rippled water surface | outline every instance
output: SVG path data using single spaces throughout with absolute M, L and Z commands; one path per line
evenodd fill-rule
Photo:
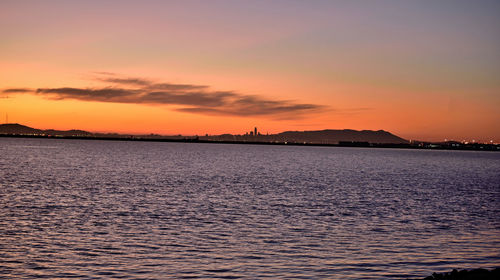
M 447 271 L 455 268 L 500 267 L 500 153 L 490 152 L 406 150 L 318 147 L 132 142 L 0 138 L 0 278 L 86 278 L 157 279 L 200 278 L 375 279 L 402 279 L 429 276 L 432 272 Z

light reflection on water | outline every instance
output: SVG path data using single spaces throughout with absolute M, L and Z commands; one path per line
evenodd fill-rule
M 1 138 L 0 146 L 0 278 L 122 278 L 126 279 L 205 278 L 304 278 L 367 279 L 425 277 L 436 271 L 446 271 L 456 268 L 495 267 L 500 265 L 500 154 L 491 152 L 433 151 L 375 149 L 129 142 Z

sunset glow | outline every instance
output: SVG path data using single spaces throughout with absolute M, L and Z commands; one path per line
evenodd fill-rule
M 8 114 L 8 121 L 42 129 L 80 129 L 96 132 L 179 134 L 188 135 L 243 133 L 256 126 L 263 132 L 275 133 L 287 130 L 358 129 L 386 130 L 404 138 L 435 141 L 450 139 L 500 142 L 500 78 L 500 3 L 496 1 L 381 1 L 351 1 L 1 1 L 0 9 L 0 124 Z

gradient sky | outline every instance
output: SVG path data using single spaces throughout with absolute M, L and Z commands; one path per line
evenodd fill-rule
M 81 129 L 90 131 L 131 133 L 194 134 L 244 133 L 256 126 L 263 132 L 275 133 L 286 130 L 349 129 L 384 129 L 407 139 L 434 140 L 500 140 L 500 1 L 423 0 L 419 1 L 280 1 L 276 0 L 220 1 L 44 1 L 0 0 L 0 109 L 1 123 L 7 113 L 10 121 L 38 128 Z

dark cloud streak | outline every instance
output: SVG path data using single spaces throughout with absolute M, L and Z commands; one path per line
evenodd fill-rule
M 19 94 L 30 93 L 56 100 L 71 99 L 86 101 L 142 104 L 159 105 L 169 105 L 178 106 L 177 111 L 208 115 L 253 116 L 273 116 L 283 118 L 291 118 L 325 109 L 327 106 L 312 104 L 304 104 L 286 100 L 271 100 L 258 96 L 241 94 L 231 91 L 211 91 L 209 86 L 186 84 L 156 83 L 146 79 L 136 78 L 125 78 L 117 77 L 111 73 L 106 73 L 107 77 L 97 79 L 106 83 L 107 87 L 97 88 L 80 88 L 70 87 L 30 89 L 26 88 L 12 88 L 3 90 L 3 93 Z
M 129 85 L 144 86 L 148 86 L 152 84 L 150 81 L 144 79 L 134 78 L 102 78 L 104 79 L 99 79 L 99 80 L 110 83 L 121 84 Z
M 135 103 L 137 95 L 141 91 L 127 89 L 113 88 L 92 89 L 86 88 L 83 89 L 79 88 L 63 87 L 65 88 L 40 88 L 36 90 L 36 94 L 40 95 L 44 95 L 50 98 L 59 100 L 66 99 L 74 99 L 86 101 L 115 102 L 120 103 Z
M 98 80 L 108 83 L 143 87 L 152 90 L 174 90 L 181 91 L 200 90 L 204 90 L 209 88 L 208 86 L 202 85 L 183 84 L 161 83 L 155 83 L 147 79 L 139 78 L 98 78 Z
M 11 89 L 6 89 L 1 92 L 5 93 L 28 93 L 33 91 L 32 89 L 24 88 L 9 88 Z
M 230 102 L 229 98 L 233 95 L 217 92 L 210 93 L 196 92 L 190 92 L 186 93 L 176 94 L 169 92 L 149 92 L 141 97 L 140 99 L 143 103 L 162 104 L 173 104 L 194 106 L 217 107 L 226 105 Z

